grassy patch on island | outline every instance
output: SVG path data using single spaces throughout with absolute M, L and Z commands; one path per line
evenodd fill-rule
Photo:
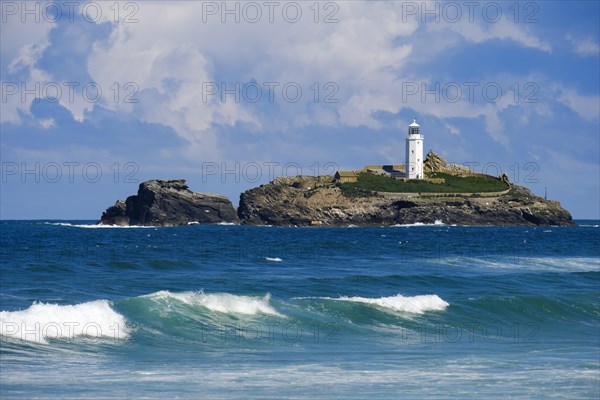
M 463 177 L 442 173 L 436 173 L 429 176 L 432 178 L 443 178 L 446 183 L 438 184 L 422 180 L 411 180 L 405 181 L 394 179 L 388 176 L 382 175 L 363 174 L 359 174 L 357 183 L 346 183 L 341 185 L 348 192 L 360 189 L 365 191 L 376 192 L 417 193 L 469 193 L 496 192 L 508 189 L 508 186 L 497 178 L 490 176 L 473 176 Z
M 378 195 L 373 191 L 364 189 L 360 187 L 355 186 L 355 184 L 338 184 L 337 186 L 341 189 L 342 195 L 348 198 L 371 197 L 375 197 Z

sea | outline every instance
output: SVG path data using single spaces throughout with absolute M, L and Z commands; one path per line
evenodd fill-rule
M 415 224 L 383 227 L 258 227 L 222 224 L 175 227 L 101 227 L 93 221 L 1 221 L 0 311 L 0 399 L 489 399 L 599 399 L 600 391 L 600 221 L 579 221 L 572 227 L 484 227 Z

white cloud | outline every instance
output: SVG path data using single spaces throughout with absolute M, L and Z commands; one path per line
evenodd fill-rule
M 556 95 L 556 99 L 568 107 L 582 118 L 589 121 L 598 121 L 600 117 L 600 96 L 589 96 L 581 95 L 572 89 L 565 88 L 554 84 L 552 90 Z
M 465 17 L 454 23 L 426 23 L 425 28 L 430 32 L 435 32 L 447 34 L 454 33 L 460 36 L 469 42 L 476 43 L 481 43 L 495 39 L 504 40 L 509 40 L 519 44 L 524 47 L 535 49 L 545 52 L 551 52 L 551 46 L 547 43 L 537 37 L 532 33 L 525 29 L 523 25 L 519 25 L 505 18 L 493 23 L 470 21 Z M 450 37 L 441 39 L 444 41 L 449 41 Z
M 576 39 L 569 35 L 567 38 L 571 43 L 573 47 L 572 51 L 576 54 L 583 57 L 591 57 L 595 56 L 597 57 L 600 53 L 600 45 L 595 41 L 590 38 L 582 39 Z
M 172 127 L 196 148 L 212 149 L 215 145 L 214 128 L 219 125 L 250 124 L 260 129 L 266 121 L 259 119 L 252 111 L 255 106 L 244 99 L 238 103 L 229 98 L 224 103 L 219 96 L 203 96 L 203 84 L 226 84 L 229 89 L 237 82 L 243 83 L 254 79 L 262 88 L 266 82 L 278 82 L 273 107 L 277 112 L 268 122 L 271 128 L 285 130 L 291 125 L 304 126 L 313 123 L 331 125 L 337 121 L 348 125 L 361 124 L 376 125 L 369 112 L 377 110 L 397 111 L 388 82 L 395 79 L 394 69 L 400 69 L 411 51 L 411 46 L 396 46 L 392 40 L 399 35 L 409 35 L 417 28 L 416 23 L 399 23 L 396 3 L 341 3 L 337 14 L 340 22 L 331 24 L 315 23 L 310 4 L 302 3 L 303 19 L 296 24 L 289 23 L 276 13 L 274 23 L 263 20 L 258 23 L 221 23 L 219 15 L 211 16 L 206 23 L 198 23 L 205 17 L 201 3 L 183 2 L 165 12 L 162 4 L 140 3 L 138 23 L 116 25 L 107 43 L 97 43 L 88 61 L 90 75 L 104 87 L 116 82 L 135 82 L 139 88 L 139 104 L 109 103 L 104 105 L 112 109 L 136 112 L 145 121 L 161 123 Z M 282 86 L 289 82 L 298 84 L 303 90 L 302 101 L 294 104 L 282 100 Z M 325 96 L 339 89 L 334 98 L 338 103 L 324 104 Z M 315 82 L 319 89 L 318 104 L 313 104 Z M 353 103 L 356 97 L 368 100 L 368 106 Z M 337 87 L 325 86 L 332 81 Z
M 460 132 L 461 133 L 459 128 L 453 125 L 446 123 L 445 122 L 445 126 L 451 134 L 456 136 L 460 136 Z
M 2 21 L 0 25 L 0 67 L 3 77 L 2 81 L 3 91 L 10 85 L 11 89 L 16 84 L 18 88 L 16 94 L 7 94 L 6 99 L 2 98 L 2 111 L 0 115 L 0 123 L 9 123 L 18 124 L 22 121 L 18 112 L 29 113 L 30 102 L 22 100 L 20 85 L 23 80 L 12 80 L 10 74 L 23 73 L 29 77 L 26 81 L 28 88 L 32 88 L 34 83 L 49 76 L 44 72 L 34 67 L 42 52 L 49 44 L 48 34 L 54 25 L 42 19 L 37 23 L 33 17 L 22 22 L 20 13 L 12 15 L 2 15 Z M 20 7 L 19 3 L 14 3 L 16 7 Z M 30 95 L 30 100 L 34 99 Z
M 38 121 L 43 128 L 45 129 L 49 129 L 54 127 L 55 125 L 55 120 L 52 118 L 48 118 L 44 119 L 41 119 Z
M 0 58 L 2 68 L 18 59 L 24 48 L 35 46 L 43 48 L 48 44 L 48 32 L 56 25 L 43 19 L 39 19 L 36 23 L 35 18 L 27 17 L 23 23 L 20 13 L 13 15 L 2 15 L 2 22 L 0 22 Z M 21 5 L 14 3 L 18 7 Z
M 497 23 L 492 25 L 486 40 L 497 38 L 505 40 L 512 40 L 522 45 L 522 46 L 539 50 L 546 52 L 551 52 L 551 46 L 547 43 L 538 38 L 532 34 L 527 32 L 523 28 L 516 24 L 507 20 L 502 20 Z
M 49 44 L 47 41 L 43 41 L 39 43 L 31 43 L 23 45 L 18 51 L 17 56 L 12 59 L 7 68 L 8 72 L 12 74 L 24 69 L 31 67 L 37 62 L 41 55 L 43 51 Z
M 87 61 L 88 72 L 104 91 L 102 106 L 119 112 L 134 113 L 140 120 L 169 126 L 190 143 L 189 154 L 216 154 L 219 126 L 249 125 L 260 131 L 268 126 L 271 131 L 283 131 L 312 124 L 381 128 L 380 123 L 373 115 L 378 111 L 397 113 L 406 106 L 440 118 L 456 117 L 471 118 L 484 117 L 487 133 L 503 145 L 510 143 L 498 114 L 512 104 L 507 97 L 496 103 L 462 100 L 458 102 L 424 102 L 417 96 L 406 100 L 402 98 L 402 81 L 433 82 L 428 76 L 409 76 L 407 66 L 412 62 L 428 62 L 427 54 L 437 53 L 425 46 L 435 36 L 434 46 L 459 46 L 465 41 L 479 43 L 495 39 L 510 40 L 522 46 L 548 52 L 552 48 L 525 28 L 506 19 L 493 23 L 463 19 L 457 23 L 424 23 L 419 31 L 418 18 L 403 19 L 401 2 L 350 2 L 334 3 L 340 8 L 334 16 L 339 23 L 325 24 L 321 21 L 327 13 L 321 10 L 320 23 L 315 23 L 312 4 L 302 3 L 303 18 L 297 23 L 286 22 L 280 10 L 274 13 L 274 23 L 269 22 L 266 11 L 258 23 L 232 22 L 232 15 L 225 15 L 229 22 L 221 23 L 221 13 L 206 15 L 205 3 L 177 2 L 166 8 L 159 2 L 137 3 L 136 23 L 113 24 L 109 40 L 95 43 Z M 268 113 L 255 112 L 260 106 L 244 101 L 221 101 L 220 96 L 203 96 L 203 84 L 242 83 L 255 79 L 263 88 L 265 82 L 279 82 L 274 103 Z M 46 36 L 39 35 L 37 44 L 20 46 L 11 61 L 11 68 L 30 68 L 30 78 L 44 83 L 52 77 L 34 66 L 47 41 Z M 303 89 L 303 101 L 293 104 L 281 100 L 281 85 L 296 81 Z M 79 122 L 94 105 L 78 95 L 73 102 L 60 101 Z M 565 93 L 562 101 L 590 118 L 594 103 L 588 104 L 574 93 Z M 323 103 L 328 81 L 336 85 L 335 103 Z M 134 97 L 139 103 L 125 103 L 123 96 L 129 92 L 122 86 L 130 82 L 135 84 Z M 100 3 L 103 8 L 103 22 L 112 22 L 111 3 Z M 319 103 L 312 102 L 312 87 L 316 82 L 320 90 Z M 121 97 L 115 102 L 109 89 L 119 83 Z M 17 112 L 8 112 L 8 118 L 17 119 Z M 406 38 L 411 43 L 403 43 L 397 38 Z M 213 3 L 222 8 L 225 3 Z M 455 135 L 460 130 L 449 129 Z

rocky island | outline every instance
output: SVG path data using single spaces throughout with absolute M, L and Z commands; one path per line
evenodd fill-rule
M 294 177 L 280 177 L 269 183 L 242 193 L 237 213 L 231 202 L 223 196 L 193 192 L 189 190 L 185 180 L 152 180 L 141 183 L 137 195 L 118 201 L 103 213 L 99 223 L 107 225 L 122 225 L 172 226 L 196 223 L 216 223 L 223 222 L 253 225 L 295 226 L 373 226 L 441 222 L 446 224 L 473 225 L 574 225 L 570 213 L 561 207 L 558 201 L 547 200 L 535 195 L 527 188 L 511 184 L 508 189 L 498 192 L 465 193 L 421 192 L 381 192 L 361 188 L 360 178 L 356 184 L 341 183 L 330 176 L 317 177 L 298 176 Z M 439 185 L 439 191 L 451 186 L 439 182 L 441 178 L 432 178 L 430 184 Z M 411 190 L 423 190 L 427 186 L 412 188 L 413 182 L 404 182 Z M 361 178 L 369 184 L 370 174 L 360 173 Z M 496 180 L 499 185 L 501 178 L 487 177 L 488 181 Z M 377 177 L 387 185 L 387 177 Z
M 446 224 L 471 225 L 574 225 L 570 213 L 561 207 L 558 201 L 549 201 L 534 195 L 529 189 L 514 185 L 504 194 L 468 194 L 464 197 L 459 194 L 419 193 L 394 193 L 372 192 L 364 190 L 348 190 L 345 184 L 334 184 L 321 177 L 303 177 L 287 178 L 281 177 L 266 185 L 246 191 L 241 196 L 238 214 L 243 224 L 287 226 L 346 226 L 350 225 L 369 226 L 441 222 Z
M 149 180 L 140 184 L 137 195 L 129 196 L 125 201 L 119 200 L 102 214 L 100 224 L 124 226 L 132 225 L 149 226 L 171 226 L 186 225 L 194 223 L 213 223 L 226 222 L 239 223 L 236 211 L 228 197 L 218 195 L 193 192 L 189 190 L 185 180 L 179 180 Z
M 355 225 L 359 226 L 388 225 L 442 222 L 446 224 L 473 225 L 574 225 L 570 213 L 561 207 L 558 201 L 547 200 L 535 195 L 527 188 L 511 184 L 506 174 L 497 177 L 474 173 L 466 167 L 448 162 L 431 150 L 424 159 L 422 170 L 424 176 L 419 179 L 408 179 L 403 166 L 367 166 L 358 171 L 338 172 L 333 180 L 329 177 L 312 177 L 278 178 L 268 184 L 247 191 L 241 195 L 238 216 L 243 223 L 258 225 L 264 224 L 290 226 L 329 225 L 340 226 Z

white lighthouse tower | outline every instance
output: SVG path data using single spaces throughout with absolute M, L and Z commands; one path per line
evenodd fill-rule
M 408 134 L 406 140 L 406 159 L 405 174 L 408 179 L 421 179 L 424 177 L 423 164 L 423 141 L 424 139 L 420 132 L 420 125 L 416 124 L 416 117 L 408 128 Z

